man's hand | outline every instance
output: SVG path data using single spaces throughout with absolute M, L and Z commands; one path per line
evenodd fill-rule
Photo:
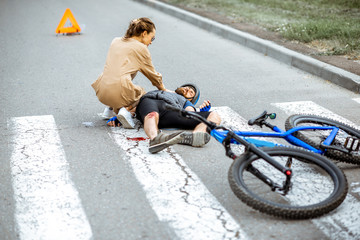
M 211 105 L 210 100 L 206 100 L 202 103 L 204 104 L 201 104 L 199 108 L 200 110 L 200 112 L 206 112 L 210 110 L 211 109 Z
M 111 127 L 120 127 L 121 125 L 120 121 L 118 120 L 116 116 L 112 118 L 107 121 L 107 125 Z

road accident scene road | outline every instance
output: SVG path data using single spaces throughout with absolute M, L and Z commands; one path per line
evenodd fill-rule
M 1 84 L 0 111 L 0 159 L 2 167 L 0 171 L 0 239 L 215 239 L 353 239 L 360 239 L 360 114 L 359 75 L 323 62 L 186 10 L 158 1 L 111 0 L 103 2 L 78 0 L 74 1 L 1 1 L 0 6 L 0 80 Z

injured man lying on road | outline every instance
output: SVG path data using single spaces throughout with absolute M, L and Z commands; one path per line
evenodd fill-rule
M 184 109 L 188 111 L 196 111 L 195 105 L 199 98 L 200 92 L 196 85 L 192 84 L 185 84 L 178 88 L 173 92 L 158 90 L 151 91 L 142 96 L 136 109 L 136 116 L 143 124 L 146 135 L 150 138 L 149 149 L 150 153 L 156 153 L 174 144 L 182 144 L 197 147 L 201 147 L 208 143 L 210 139 L 210 135 L 207 131 L 207 126 L 194 119 L 184 118 L 177 112 L 165 109 L 167 104 L 177 108 Z M 209 111 L 211 107 L 209 100 L 205 100 L 199 108 L 200 111 L 196 113 L 207 119 L 207 120 L 219 125 L 221 121 L 220 115 L 213 111 Z M 108 121 L 108 126 L 133 126 L 131 115 L 129 116 L 118 120 L 116 117 L 112 118 Z M 182 131 L 178 131 L 167 135 L 158 129 L 165 128 L 192 129 L 192 132 Z

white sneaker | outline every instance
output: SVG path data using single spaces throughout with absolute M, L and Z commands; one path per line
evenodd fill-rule
M 120 109 L 117 117 L 120 122 L 124 128 L 130 129 L 134 129 L 135 125 L 134 121 L 133 121 L 131 113 L 128 111 L 124 108 L 124 107 Z
M 107 106 L 104 110 L 103 114 L 102 115 L 103 118 L 106 119 L 110 119 L 115 116 L 116 116 L 116 115 L 112 108 L 108 107 Z

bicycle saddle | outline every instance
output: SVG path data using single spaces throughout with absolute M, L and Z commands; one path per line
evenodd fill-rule
M 265 110 L 264 112 L 257 117 L 253 118 L 248 121 L 248 124 L 251 126 L 255 124 L 259 125 L 259 124 L 267 118 L 267 111 Z

